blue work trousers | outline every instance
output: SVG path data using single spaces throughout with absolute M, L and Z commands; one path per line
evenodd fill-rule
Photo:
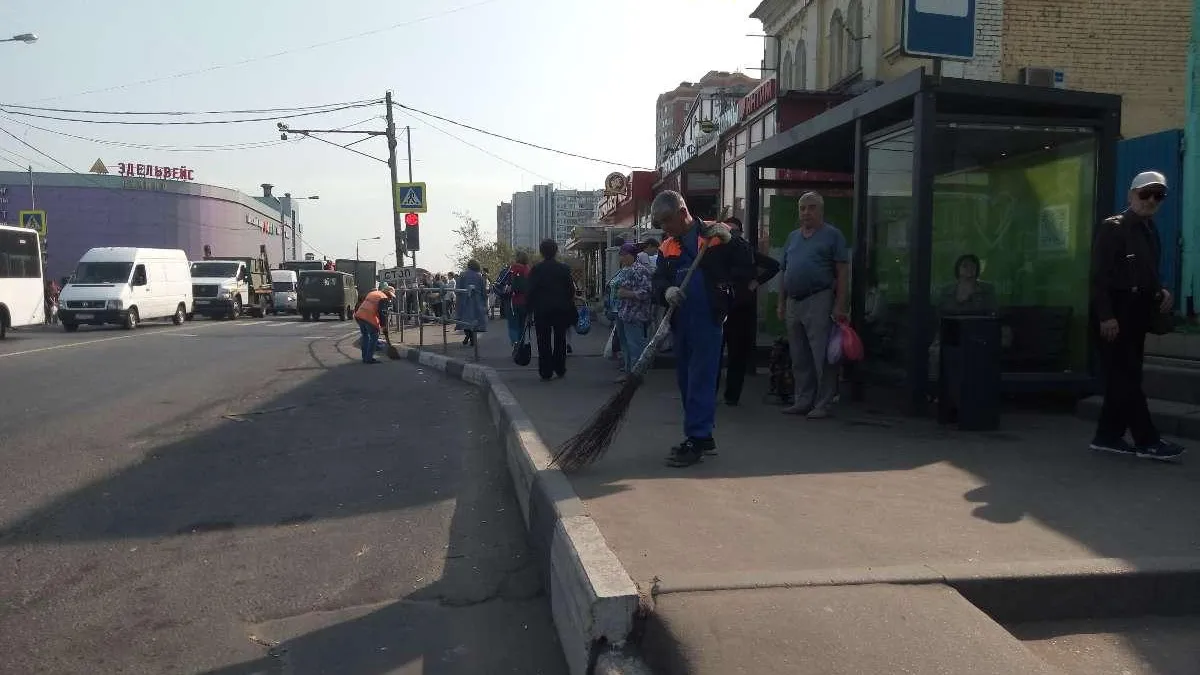
M 367 363 L 373 361 L 375 351 L 379 337 L 380 332 L 378 328 L 366 320 L 360 319 L 356 319 L 361 335 L 361 350 L 362 362 Z
M 722 347 L 722 327 L 713 320 L 707 305 L 697 311 L 684 307 L 672 324 L 677 381 L 684 409 L 684 433 L 688 438 L 701 439 L 711 438 L 715 415 L 717 385 Z

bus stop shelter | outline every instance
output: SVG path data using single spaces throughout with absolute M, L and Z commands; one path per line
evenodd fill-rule
M 1121 98 L 1113 95 L 927 75 L 922 68 L 877 87 L 759 144 L 747 154 L 747 236 L 757 242 L 762 190 L 772 186 L 759 178 L 766 168 L 844 172 L 853 174 L 851 309 L 853 323 L 863 339 L 867 355 L 856 379 L 901 384 L 912 412 L 925 411 L 937 362 L 939 318 L 966 305 L 998 316 L 1002 331 L 1000 358 L 1004 390 L 1074 390 L 1093 386 L 1093 364 L 1088 315 L 1088 280 L 1092 231 L 1114 202 L 1115 147 L 1119 137 Z M 971 261 L 978 261 L 977 283 L 970 283 Z

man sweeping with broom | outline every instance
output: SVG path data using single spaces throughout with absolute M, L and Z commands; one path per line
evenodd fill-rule
M 729 287 L 750 281 L 755 271 L 749 247 L 729 246 L 731 231 L 722 223 L 706 223 L 692 216 L 681 194 L 670 190 L 657 196 L 650 207 L 653 224 L 669 236 L 660 248 L 653 280 L 655 301 L 667 306 L 666 316 L 619 389 L 600 407 L 581 430 L 558 447 L 551 462 L 567 471 L 574 471 L 597 461 L 612 443 L 641 384 L 657 349 L 669 331 L 673 338 L 678 383 L 684 410 L 684 441 L 671 449 L 667 462 L 670 467 L 688 467 L 700 461 L 705 454 L 716 452 L 713 437 L 717 382 L 722 344 L 722 325 L 729 307 Z
M 725 246 L 731 239 L 730 229 L 722 223 L 706 223 L 691 215 L 682 195 L 674 191 L 664 191 L 651 204 L 651 218 L 667 237 L 662 243 L 654 279 L 655 296 L 660 303 L 672 307 L 671 328 L 676 359 L 676 376 L 683 405 L 683 441 L 671 449 L 666 463 L 673 467 L 687 467 L 700 462 L 705 454 L 715 454 L 716 445 L 712 435 L 716 405 L 716 395 L 723 341 L 722 327 L 730 306 L 730 288 L 740 283 L 748 283 L 755 273 L 749 247 Z M 685 280 L 688 271 L 704 250 L 691 278 Z

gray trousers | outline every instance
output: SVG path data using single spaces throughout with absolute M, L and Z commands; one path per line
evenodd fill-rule
M 838 369 L 829 365 L 826 354 L 827 344 L 833 321 L 831 316 L 835 297 L 833 289 L 827 289 L 799 301 L 787 299 L 785 320 L 794 380 L 794 406 L 817 409 L 827 409 L 836 393 L 838 382 Z

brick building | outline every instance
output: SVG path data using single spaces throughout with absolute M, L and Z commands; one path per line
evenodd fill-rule
M 1057 87 L 1118 94 L 1124 96 L 1122 134 L 1128 138 L 1183 125 L 1191 3 L 1184 0 L 1151 0 L 1138 6 L 1134 21 L 1127 5 L 1077 0 L 1049 3 L 1042 0 L 976 0 L 976 58 L 967 62 L 945 62 L 942 69 L 945 76 L 1024 84 L 1023 71 L 1032 83 L 1042 74 L 1062 78 Z M 902 0 L 764 0 L 750 16 L 762 20 L 766 38 L 763 65 L 768 76 L 777 68 L 780 93 L 792 90 L 832 90 L 856 93 L 901 76 L 917 67 L 932 67 L 931 60 L 905 56 L 900 50 Z

